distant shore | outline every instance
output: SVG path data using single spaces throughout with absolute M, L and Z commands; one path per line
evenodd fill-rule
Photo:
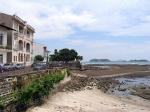
M 150 61 L 137 61 L 131 60 L 133 61 L 94 61 L 84 62 L 81 64 L 86 65 L 92 65 L 90 64 L 95 65 L 150 65 Z

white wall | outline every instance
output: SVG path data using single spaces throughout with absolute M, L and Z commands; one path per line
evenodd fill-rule
M 0 35 L 2 33 L 4 37 L 3 38 L 3 46 L 7 46 L 7 34 L 6 30 L 5 30 L 1 28 L 0 29 Z M 0 55 L 3 55 L 3 64 L 7 62 L 7 51 L 4 49 L 0 49 Z
M 7 44 L 7 32 L 5 30 L 1 29 L 0 30 L 0 34 L 3 34 L 4 35 L 3 40 L 3 45 L 6 46 Z
M 33 57 L 36 57 L 34 56 L 39 55 L 44 56 L 44 46 L 40 44 L 35 44 L 34 42 L 33 47 Z
M 40 55 L 44 57 L 45 55 L 44 49 L 44 45 L 39 44 L 35 44 L 34 42 L 33 47 L 33 59 L 36 55 Z M 43 60 L 46 61 L 46 58 Z
M 3 64 L 7 62 L 7 52 L 3 51 L 0 50 L 0 55 L 3 55 Z

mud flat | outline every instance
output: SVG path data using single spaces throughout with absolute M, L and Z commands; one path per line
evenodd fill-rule
M 121 96 L 130 98 L 134 98 L 136 96 L 149 100 L 150 100 L 150 76 L 145 76 L 141 77 L 135 76 L 137 77 L 128 77 L 130 76 L 126 77 L 128 76 L 124 77 L 114 78 L 112 79 L 119 82 L 113 86 L 114 85 L 113 83 L 110 89 L 108 89 L 107 93 L 113 94 L 114 95 L 118 96 L 122 97 Z

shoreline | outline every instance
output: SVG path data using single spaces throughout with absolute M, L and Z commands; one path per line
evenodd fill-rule
M 142 67 L 142 72 L 139 72 L 135 74 L 127 74 L 129 75 L 124 74 L 120 76 L 117 75 L 113 76 L 111 74 L 105 75 L 101 73 L 107 72 L 107 74 L 109 70 L 89 70 L 81 71 L 75 70 L 72 71 L 71 80 L 69 80 L 61 87 L 59 89 L 55 94 L 49 97 L 50 98 L 45 101 L 45 104 L 39 107 L 34 107 L 28 110 L 27 112 L 100 112 L 129 112 L 149 112 L 150 110 L 150 101 L 147 100 L 137 96 L 137 95 L 129 97 L 117 96 L 114 95 L 110 93 L 108 93 L 108 90 L 114 86 L 115 87 L 119 84 L 118 81 L 115 81 L 114 78 L 118 77 L 129 77 L 127 78 L 143 77 L 150 76 L 150 72 L 144 72 L 148 69 Z M 138 69 L 136 67 L 134 68 L 130 68 L 128 72 L 134 71 Z M 114 69 L 110 71 L 113 72 L 117 70 L 115 69 Z M 122 70 L 122 68 L 118 69 L 117 68 L 118 71 Z M 90 73 L 95 72 L 97 73 L 92 74 Z
M 86 90 L 71 92 L 59 92 L 53 96 L 49 98 L 49 99 L 43 106 L 39 107 L 32 108 L 27 112 L 149 112 L 150 110 L 149 105 L 145 105 L 145 104 L 140 105 L 139 103 L 135 103 L 134 101 L 124 100 L 123 98 L 119 98 L 109 95 L 106 94 L 96 89 L 92 89 L 94 90 Z

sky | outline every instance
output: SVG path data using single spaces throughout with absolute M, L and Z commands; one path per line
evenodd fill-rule
M 122 59 L 126 60 L 135 59 L 146 59 L 150 60 L 150 0 L 0 0 L 0 12 L 6 13 L 11 15 L 15 14 L 27 21 L 27 23 L 34 27 L 36 31 L 34 41 L 42 44 L 46 45 L 52 54 L 54 49 L 68 48 L 77 50 L 84 58 L 84 60 L 88 60 L 94 58 L 108 58 L 112 60 L 118 60 Z

